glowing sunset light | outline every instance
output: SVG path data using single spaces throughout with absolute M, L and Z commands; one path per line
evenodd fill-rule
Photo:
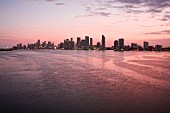
M 34 42 L 39 39 L 42 40 L 52 41 L 56 44 L 63 42 L 64 39 L 73 37 L 74 41 L 78 37 L 91 36 L 94 40 L 94 44 L 101 40 L 101 36 L 103 33 L 106 37 L 106 46 L 113 46 L 114 40 L 120 38 L 125 38 L 125 44 L 130 44 L 130 42 L 136 42 L 141 43 L 146 40 L 151 42 L 153 44 L 161 44 L 165 46 L 170 46 L 170 0 L 131 0 L 85 0 L 73 0 L 75 1 L 67 0 L 4 0 L 0 0 L 0 15 L 0 47 L 12 46 L 16 44 L 21 42 L 25 44 Z

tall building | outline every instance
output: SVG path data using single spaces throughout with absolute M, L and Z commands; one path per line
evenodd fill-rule
M 119 48 L 119 44 L 118 40 L 115 40 L 114 43 L 114 50 L 116 50 L 116 52 Z
M 81 38 L 79 37 L 77 37 L 77 48 L 81 48 Z
M 80 45 L 81 49 L 86 49 L 86 40 L 83 39 L 83 41 L 82 39 Z
M 102 50 L 105 50 L 105 37 L 106 36 L 102 35 Z
M 144 42 L 144 50 L 148 50 L 149 46 L 149 42 Z
M 85 46 L 86 48 L 89 47 L 89 36 L 85 36 L 86 45 Z
M 18 44 L 17 45 L 17 49 L 22 49 L 22 43 Z
M 119 50 L 122 51 L 124 50 L 124 39 L 122 38 L 120 39 L 119 40 Z
M 94 46 L 93 45 L 93 40 L 94 39 L 90 38 L 90 47 Z

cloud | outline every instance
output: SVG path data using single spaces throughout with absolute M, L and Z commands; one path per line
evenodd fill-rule
M 26 0 L 29 1 L 36 1 L 49 2 L 53 3 L 58 6 L 61 6 L 66 4 L 63 2 L 60 1 L 62 0 Z
M 146 34 L 152 34 L 157 35 L 166 34 L 170 35 L 170 30 L 162 30 L 164 31 L 159 31 L 155 32 L 143 33 Z
M 11 38 L 16 38 L 16 37 L 8 35 L 2 35 L 4 36 L 0 36 L 0 39 L 4 39 Z
M 90 12 L 92 13 L 82 15 L 74 16 L 78 18 L 81 17 L 87 17 L 100 16 L 108 17 L 113 13 L 100 12 Z
M 89 12 L 90 14 L 93 9 L 93 12 L 97 11 L 101 9 L 104 11 L 115 8 L 116 9 L 120 10 L 126 13 L 139 14 L 144 13 L 159 14 L 163 14 L 164 16 L 164 11 L 168 10 L 170 7 L 170 0 L 93 0 L 95 1 L 91 0 L 88 0 L 86 3 L 86 7 L 88 7 L 88 10 L 86 8 L 86 11 L 90 11 Z M 166 20 L 170 20 L 169 18 L 170 17 L 166 18 Z M 110 12 L 107 13 L 115 13 L 110 11 Z M 165 19 L 164 20 L 165 22 Z
M 65 5 L 65 3 L 55 3 L 55 5 L 62 6 L 60 5 Z

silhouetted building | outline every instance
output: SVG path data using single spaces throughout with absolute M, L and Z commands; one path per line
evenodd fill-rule
M 126 46 L 124 46 L 124 50 L 126 51 L 130 51 L 131 47 L 128 45 Z
M 154 51 L 154 47 L 153 46 L 149 46 L 148 49 L 148 51 Z
M 144 50 L 148 50 L 149 46 L 149 42 L 144 42 Z
M 122 38 L 120 39 L 119 40 L 119 50 L 122 51 L 124 50 L 124 39 Z
M 86 40 L 82 39 L 84 40 L 81 40 L 80 47 L 81 45 L 81 49 L 86 49 L 86 44 L 87 46 Z
M 162 51 L 162 45 L 155 45 L 155 51 Z
M 77 37 L 77 48 L 81 48 L 81 38 L 79 37 Z
M 69 41 L 69 39 L 65 39 L 67 40 L 64 40 L 64 49 L 67 50 L 73 50 L 74 48 L 74 42 L 71 38 L 72 41 Z
M 22 49 L 23 47 L 22 48 L 22 43 L 18 44 L 17 45 L 17 49 Z
M 138 46 L 137 43 L 131 43 L 131 50 L 136 51 L 138 50 Z
M 51 43 L 49 40 L 46 48 L 49 49 L 54 49 L 54 43 Z
M 90 47 L 94 46 L 93 45 L 93 40 L 94 39 L 90 38 Z
M 106 36 L 102 35 L 102 50 L 105 50 L 105 37 Z
M 114 43 L 114 49 L 116 52 L 119 48 L 118 40 L 115 40 Z
M 28 44 L 28 49 L 32 49 L 31 50 L 35 48 L 35 45 L 33 44 Z
M 99 41 L 97 44 L 97 49 L 100 49 L 101 45 Z
M 62 41 L 59 45 L 59 49 L 64 49 L 64 43 Z
M 47 45 L 45 40 L 42 44 L 42 48 L 45 49 Z
M 24 44 L 23 49 L 26 49 L 26 45 L 25 46 Z
M 36 47 L 39 49 L 41 45 L 40 40 L 38 40 L 36 44 Z
M 89 46 L 89 36 L 85 36 L 85 42 L 86 40 L 85 48 L 88 48 Z

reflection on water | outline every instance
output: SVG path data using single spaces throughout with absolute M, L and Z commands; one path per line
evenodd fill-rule
M 103 113 L 118 112 L 129 113 L 133 112 L 146 113 L 150 112 L 157 113 L 170 112 L 169 104 L 170 100 L 170 53 L 160 52 L 162 53 L 150 52 L 125 52 L 103 51 L 64 51 L 42 50 L 38 50 L 36 51 L 23 51 L 1 52 L 0 53 L 0 112 L 5 113 L 11 112 L 14 113 L 24 112 L 23 113 L 44 113 L 48 112 L 53 113 L 76 113 L 80 112 L 84 113 Z

